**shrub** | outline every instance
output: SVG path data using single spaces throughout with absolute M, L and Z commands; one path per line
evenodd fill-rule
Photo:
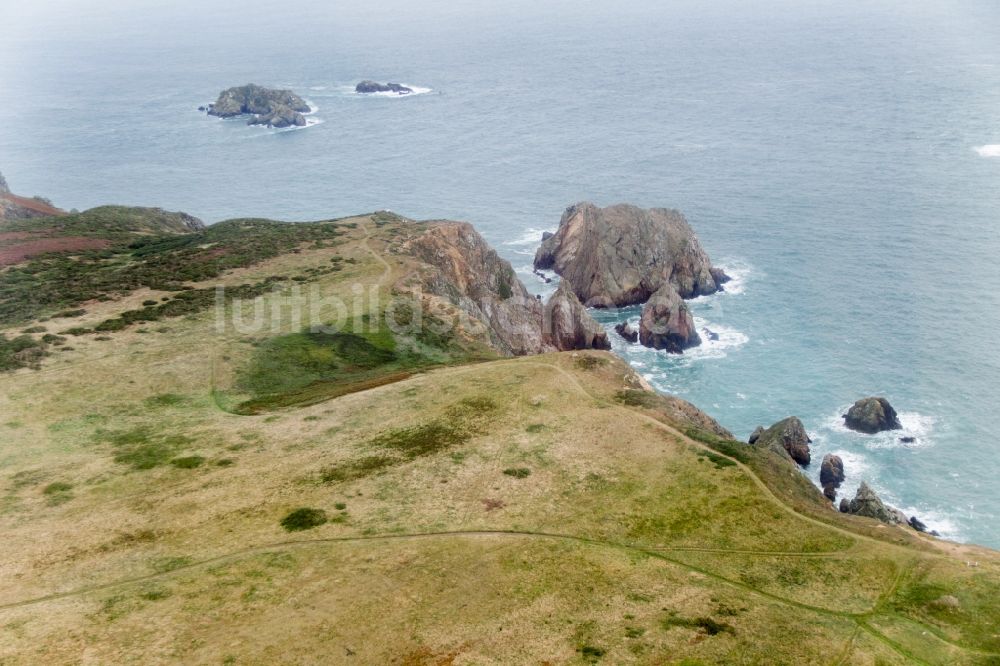
M 301 531 L 311 529 L 320 526 L 328 521 L 326 512 L 320 509 L 308 508 L 303 507 L 293 510 L 281 520 L 281 525 L 288 531 Z
M 519 479 L 527 478 L 531 473 L 531 469 L 520 467 L 522 468 L 508 468 L 503 470 L 503 474 Z
M 170 461 L 173 466 L 182 469 L 191 469 L 199 467 L 204 463 L 205 459 L 204 457 L 195 455 L 196 456 L 188 456 L 175 458 Z

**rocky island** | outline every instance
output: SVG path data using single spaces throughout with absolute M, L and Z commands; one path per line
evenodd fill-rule
M 357 84 L 354 91 L 360 94 L 389 93 L 394 93 L 400 95 L 405 95 L 413 93 L 413 89 L 398 83 L 386 83 L 384 84 L 370 80 L 366 80 Z
M 729 278 L 722 270 L 713 266 L 684 216 L 679 211 L 663 208 L 643 209 L 623 203 L 602 209 L 589 202 L 582 202 L 566 209 L 555 233 L 544 237 L 534 259 L 534 270 L 550 269 L 558 273 L 585 306 L 605 308 L 645 303 L 638 334 L 639 341 L 646 346 L 677 353 L 701 343 L 691 313 L 682 300 L 717 292 Z
M 280 89 L 270 89 L 251 83 L 243 86 L 233 87 L 221 92 L 215 102 L 206 107 L 202 107 L 208 114 L 222 118 L 228 118 L 244 115 L 253 116 L 247 121 L 247 125 L 264 125 L 277 128 L 306 125 L 306 120 L 302 114 L 310 112 L 311 108 L 303 99 L 290 90 Z

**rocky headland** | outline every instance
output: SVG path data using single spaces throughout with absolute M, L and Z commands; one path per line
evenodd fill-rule
M 591 317 L 572 291 L 561 286 L 545 305 L 537 298 L 529 294 L 509 263 L 498 255 L 470 224 L 461 222 L 436 222 L 426 231 L 407 243 L 402 250 L 421 260 L 427 266 L 417 279 L 407 278 L 396 285 L 396 290 L 414 292 L 418 287 L 424 299 L 429 295 L 439 302 L 424 303 L 432 311 L 443 301 L 457 307 L 469 316 L 469 322 L 484 324 L 492 347 L 507 355 L 522 355 L 576 349 L 610 349 L 610 344 L 603 328 Z
M 215 102 L 206 107 L 202 107 L 208 114 L 222 118 L 228 118 L 244 115 L 253 116 L 247 121 L 247 125 L 264 125 L 277 128 L 306 125 L 306 120 L 302 114 L 310 112 L 311 108 L 303 99 L 290 90 L 280 89 L 270 89 L 251 83 L 243 86 L 233 87 L 221 92 Z
M 370 80 L 365 80 L 356 85 L 355 89 L 356 93 L 365 94 L 383 93 L 390 92 L 400 95 L 404 95 L 414 93 L 413 89 L 398 83 L 381 83 Z

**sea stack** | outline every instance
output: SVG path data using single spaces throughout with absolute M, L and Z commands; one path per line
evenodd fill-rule
M 644 303 L 665 284 L 671 284 L 682 299 L 717 292 L 728 278 L 721 270 L 713 268 L 692 229 L 679 211 L 660 208 L 642 209 L 632 205 L 622 204 L 601 208 L 588 201 L 566 208 L 555 234 L 544 240 L 534 259 L 535 269 L 552 269 L 571 285 L 579 298 L 587 307 L 616 307 Z
M 701 341 L 696 329 L 692 314 L 671 283 L 667 282 L 651 297 L 644 307 L 639 328 L 639 341 L 645 346 L 673 353 L 681 353 L 685 349 L 698 345 Z
M 856 401 L 844 416 L 846 427 L 856 431 L 871 434 L 888 430 L 901 429 L 902 425 L 895 410 L 884 397 L 868 397 Z
M 580 349 L 599 349 L 607 350 L 612 347 L 605 331 L 589 314 L 568 285 L 563 281 L 544 307 L 543 335 L 547 342 L 561 350 Z
M 307 122 L 302 114 L 310 112 L 311 108 L 303 99 L 290 90 L 265 88 L 252 83 L 244 86 L 230 88 L 221 92 L 215 103 L 209 105 L 207 114 L 223 118 L 227 118 L 243 115 L 251 115 L 247 125 L 265 125 L 272 127 L 304 126 Z
M 823 494 L 832 502 L 836 499 L 837 489 L 842 484 L 845 479 L 845 475 L 843 461 L 840 457 L 832 454 L 826 454 L 823 458 L 820 471 L 820 483 L 823 489 Z

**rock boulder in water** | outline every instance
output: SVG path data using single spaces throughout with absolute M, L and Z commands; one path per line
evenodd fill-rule
M 690 226 L 679 211 L 659 208 L 645 210 L 625 203 L 600 209 L 594 203 L 584 202 L 568 208 L 563 215 L 556 233 L 543 241 L 535 256 L 534 265 L 537 269 L 553 269 L 565 279 L 587 307 L 612 307 L 643 303 L 668 283 L 682 299 L 716 292 L 727 278 L 720 269 L 714 269 Z
M 616 324 L 615 329 L 619 336 L 631 343 L 637 343 L 640 334 L 630 326 L 628 322 L 623 322 Z
M 412 89 L 401 84 L 395 83 L 388 83 L 384 84 L 369 80 L 365 80 L 357 84 L 355 90 L 357 93 L 366 94 L 390 92 L 402 95 L 413 93 Z
M 701 343 L 690 311 L 671 283 L 664 283 L 661 287 L 649 300 L 644 307 L 639 325 L 639 340 L 644 346 L 667 351 L 673 353 L 681 353 L 686 349 Z
M 844 417 L 846 426 L 856 431 L 871 434 L 887 430 L 901 429 L 902 427 L 895 410 L 884 397 L 868 397 L 855 402 Z
M 806 432 L 803 424 L 798 418 L 793 416 L 782 420 L 760 433 L 754 433 L 758 436 L 752 444 L 759 447 L 766 447 L 781 454 L 786 454 L 800 465 L 805 466 L 810 463 L 811 457 L 809 445 L 811 441 Z
M 823 493 L 831 502 L 835 500 L 837 488 L 842 484 L 845 479 L 844 467 L 842 459 L 838 456 L 831 454 L 826 454 L 822 460 L 820 472 L 820 483 L 823 489 Z

